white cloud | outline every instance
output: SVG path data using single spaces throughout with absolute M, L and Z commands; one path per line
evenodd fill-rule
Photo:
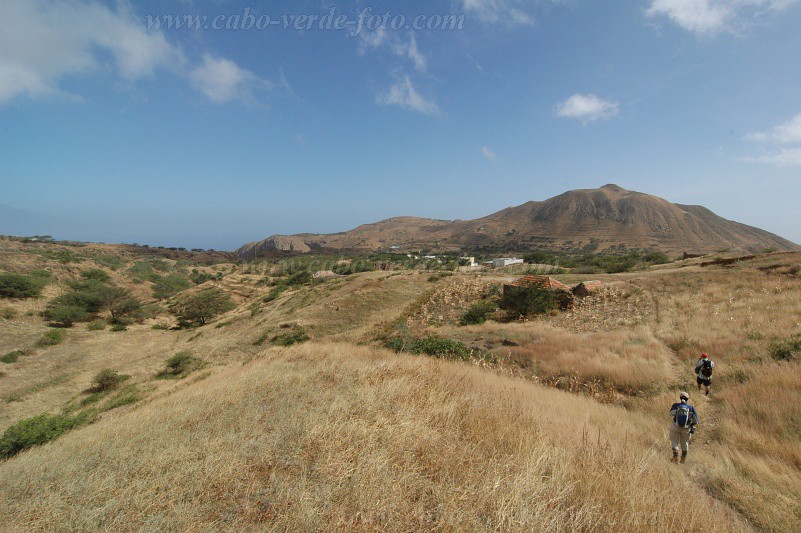
M 437 115 L 441 112 L 439 106 L 432 100 L 427 99 L 418 93 L 414 87 L 409 77 L 406 74 L 404 77 L 391 86 L 389 90 L 377 97 L 377 102 L 382 105 L 395 105 L 427 115 Z
M 395 53 L 400 56 L 406 56 L 412 61 L 418 71 L 424 72 L 426 70 L 427 60 L 425 56 L 419 51 L 414 33 L 410 31 L 408 43 L 402 43 L 395 45 Z
M 408 41 L 406 42 L 402 41 L 397 34 L 387 32 L 386 29 L 378 27 L 375 31 L 363 31 L 359 33 L 359 43 L 357 51 L 359 56 L 364 56 L 370 50 L 379 49 L 385 46 L 396 56 L 410 60 L 417 70 L 425 73 L 427 65 L 427 59 L 423 53 L 419 49 L 414 32 L 409 32 Z
M 780 167 L 801 166 L 801 148 L 782 148 L 777 152 L 754 157 L 748 157 L 744 158 L 745 161 L 757 163 L 768 164 Z
M 214 103 L 223 103 L 238 100 L 247 103 L 254 103 L 258 101 L 257 95 L 274 89 L 278 86 L 273 82 L 259 78 L 252 72 L 242 68 L 232 61 L 222 58 L 215 58 L 207 54 L 203 58 L 203 63 L 189 73 L 192 86 Z
M 736 32 L 753 20 L 767 13 L 784 11 L 798 0 L 653 0 L 650 6 L 646 11 L 646 15 L 650 17 L 665 16 L 685 30 L 701 35 L 715 34 L 725 31 Z
M 282 85 L 289 88 L 284 79 L 280 84 L 264 80 L 227 59 L 216 59 L 206 54 L 199 65 L 191 69 L 180 47 L 168 43 L 163 33 L 147 31 L 126 0 L 118 0 L 115 11 L 97 0 L 0 0 L 0 18 L 7 23 L 0 26 L 0 105 L 22 95 L 34 98 L 65 94 L 59 86 L 65 79 L 76 76 L 89 76 L 102 72 L 109 72 L 129 82 L 153 76 L 158 69 L 167 70 L 187 79 L 195 89 L 214 102 L 243 101 L 254 102 L 258 93 Z
M 758 131 L 749 133 L 745 136 L 746 140 L 763 143 L 772 143 L 775 151 L 777 147 L 774 145 L 800 145 L 787 148 L 783 147 L 776 151 L 758 156 L 745 158 L 745 161 L 769 164 L 782 167 L 791 166 L 801 166 L 801 112 L 786 122 L 775 127 L 768 132 Z
M 481 147 L 481 152 L 484 157 L 491 160 L 497 160 L 498 156 L 497 155 L 493 150 L 486 146 Z
M 619 114 L 619 107 L 617 103 L 603 100 L 592 94 L 583 95 L 581 94 L 575 94 L 563 102 L 556 105 L 556 114 L 561 117 L 576 118 L 581 119 L 584 124 L 600 120 L 606 120 Z
M 770 141 L 783 144 L 794 143 L 801 143 L 801 113 L 800 113 L 788 121 L 776 127 L 771 131 L 767 132 L 752 132 L 746 135 L 746 139 L 759 142 Z
M 157 68 L 179 68 L 183 61 L 181 51 L 168 43 L 161 33 L 147 32 L 131 12 L 128 4 L 119 2 L 115 12 L 99 2 L 89 0 L 63 1 L 25 0 L 3 0 L 0 4 L 0 18 L 5 22 L 0 28 L 0 104 L 22 95 L 34 98 L 63 93 L 58 84 L 68 76 L 96 72 L 105 68 L 112 70 L 123 79 L 132 81 L 151 76 Z
M 461 0 L 462 6 L 465 12 L 475 16 L 481 20 L 492 23 L 505 23 L 509 25 L 534 25 L 534 18 L 520 7 L 531 3 L 523 0 Z

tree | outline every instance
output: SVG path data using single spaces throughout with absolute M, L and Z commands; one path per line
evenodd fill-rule
M 4 273 L 0 275 L 0 297 L 7 298 L 34 298 L 39 296 L 44 283 L 38 278 L 15 273 Z
M 101 294 L 103 308 L 108 310 L 113 321 L 125 316 L 129 315 L 139 310 L 142 306 L 141 301 L 134 297 L 129 290 L 121 287 L 107 287 Z
M 169 298 L 191 287 L 192 283 L 185 277 L 176 273 L 172 273 L 159 278 L 154 281 L 153 290 L 153 294 L 154 298 L 161 299 Z
M 48 306 L 44 313 L 44 317 L 50 321 L 51 325 L 58 325 L 62 327 L 69 328 L 76 322 L 83 322 L 88 320 L 90 316 L 84 308 L 73 305 L 58 305 L 56 306 Z
M 499 307 L 509 312 L 510 318 L 516 318 L 523 316 L 546 313 L 558 307 L 568 307 L 572 298 L 568 293 L 535 287 L 524 287 L 506 286 Z
M 170 311 L 178 318 L 182 325 L 195 325 L 200 326 L 204 325 L 212 318 L 235 308 L 235 304 L 227 294 L 218 288 L 210 288 L 200 292 L 184 296 L 170 306 Z

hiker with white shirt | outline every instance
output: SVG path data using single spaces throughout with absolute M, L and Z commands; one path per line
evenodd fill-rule
M 701 390 L 702 384 L 705 388 L 705 395 L 708 396 L 710 391 L 712 374 L 713 375 L 714 363 L 709 357 L 707 353 L 703 353 L 701 357 L 695 366 L 696 379 L 699 392 Z

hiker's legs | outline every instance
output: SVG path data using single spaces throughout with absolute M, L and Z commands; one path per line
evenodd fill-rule
M 679 453 L 681 448 L 680 435 L 680 430 L 676 425 L 671 425 L 670 432 L 670 437 L 673 456 L 672 458 L 672 462 L 677 463 L 679 459 Z
M 700 393 L 704 380 L 699 377 L 696 378 L 697 383 L 697 387 Z
M 676 428 L 678 433 L 678 439 L 680 444 L 681 450 L 681 458 L 680 463 L 685 463 L 688 454 L 689 448 L 689 443 L 691 436 L 689 428 Z

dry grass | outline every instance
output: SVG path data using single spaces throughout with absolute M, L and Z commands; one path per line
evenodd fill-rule
M 259 528 L 286 530 L 470 530 L 563 531 L 586 530 L 657 531 L 677 530 L 732 531 L 749 529 L 736 515 L 706 496 L 663 459 L 664 424 L 587 399 L 488 373 L 472 367 L 348 345 L 320 344 L 266 352 L 264 359 L 217 373 L 196 385 L 67 435 L 55 444 L 31 450 L 0 466 L 0 500 L 6 510 L 0 519 L 3 530 L 60 529 L 91 530 L 237 530 Z
M 0 501 L 9 512 L 0 519 L 0 529 L 175 529 L 588 530 L 749 529 L 792 531 L 801 529 L 801 365 L 796 361 L 778 363 L 768 355 L 771 341 L 801 332 L 801 279 L 781 269 L 757 270 L 776 261 L 801 263 L 801 255 L 759 259 L 730 269 L 690 267 L 604 277 L 610 281 L 623 280 L 655 305 L 641 323 L 605 332 L 578 333 L 540 321 L 460 327 L 445 325 L 429 331 L 497 355 L 502 369 L 524 379 L 512 379 L 482 369 L 327 341 L 361 342 L 372 339 L 383 323 L 386 328 L 432 289 L 425 274 L 376 272 L 288 291 L 269 305 L 260 300 L 271 288 L 258 284 L 261 274 L 229 273 L 220 285 L 240 303 L 239 309 L 195 331 L 152 331 L 148 325 L 135 325 L 122 333 L 72 328 L 61 345 L 35 351 L 0 369 L 0 428 L 45 411 L 55 412 L 80 396 L 98 370 L 109 367 L 128 375 L 145 397 L 137 405 L 103 415 L 103 420 L 0 464 Z M 680 387 L 694 389 L 692 366 L 701 351 L 709 352 L 717 364 L 712 398 L 693 394 L 703 419 L 686 469 L 667 465 L 667 410 Z M 46 299 L 9 302 L 17 317 L 0 320 L 0 352 L 29 348 L 47 328 L 36 314 Z M 152 380 L 169 356 L 186 349 L 211 364 L 210 368 L 179 382 Z M 281 351 L 253 346 L 254 339 L 289 322 L 306 328 L 316 343 Z M 0 268 L 53 268 L 57 280 L 71 279 L 93 264 L 53 265 L 37 255 L 5 256 Z M 531 380 L 586 394 L 578 396 L 531 384 Z M 60 290 L 55 283 L 46 289 L 49 298 Z
M 505 324 L 487 323 L 477 326 L 439 330 L 442 335 L 458 339 L 479 349 L 489 349 L 500 358 L 501 365 L 531 379 L 578 391 L 588 387 L 593 391 L 616 391 L 628 394 L 654 393 L 674 381 L 673 354 L 644 327 L 631 330 L 588 333 L 576 333 L 552 327 L 542 322 Z M 508 344 L 513 343 L 518 346 L 505 346 L 504 341 Z

